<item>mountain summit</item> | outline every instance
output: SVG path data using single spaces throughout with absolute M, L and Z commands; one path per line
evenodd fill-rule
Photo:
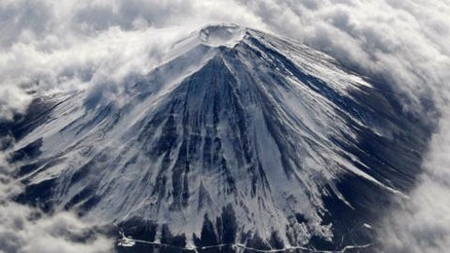
M 37 98 L 27 115 L 19 116 L 14 123 L 1 123 L 2 135 L 12 137 L 16 142 L 8 147 L 11 162 L 20 167 L 15 175 L 28 187 L 16 200 L 36 205 L 49 212 L 61 210 L 75 210 L 86 220 L 98 225 L 115 224 L 128 235 L 139 240 L 173 246 L 178 250 L 211 245 L 223 245 L 213 251 L 232 251 L 231 244 L 260 249 L 283 249 L 291 247 L 334 249 L 356 244 L 363 245 L 372 243 L 373 228 L 392 196 L 404 196 L 414 183 L 429 130 L 403 111 L 388 84 L 364 78 L 344 68 L 332 58 L 301 44 L 258 31 L 233 25 L 209 26 L 174 44 L 160 65 L 143 76 L 131 76 L 124 81 L 123 89 L 107 96 L 102 89 Z
M 240 27 L 234 24 L 221 24 L 223 25 L 208 26 L 200 30 L 198 34 L 198 39 L 203 43 L 212 47 L 217 46 L 225 46 L 231 48 L 243 40 L 246 33 L 246 29 Z

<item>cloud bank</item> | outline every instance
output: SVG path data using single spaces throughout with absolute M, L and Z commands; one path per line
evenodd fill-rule
M 407 111 L 439 123 L 439 128 L 432 141 L 420 182 L 407 201 L 401 201 L 398 208 L 386 217 L 385 231 L 380 232 L 380 241 L 385 252 L 445 252 L 450 246 L 450 195 L 450 114 L 446 113 L 450 108 L 450 46 L 450 2 L 446 0 L 261 0 L 181 0 L 159 1 L 116 0 L 112 1 L 96 0 L 64 1 L 42 0 L 2 0 L 0 4 L 0 99 L 0 120 L 11 120 L 15 114 L 25 112 L 34 95 L 47 94 L 63 90 L 91 89 L 106 96 L 113 96 L 121 89 L 120 82 L 132 74 L 145 73 L 158 64 L 160 54 L 168 50 L 165 46 L 207 23 L 230 22 L 274 33 L 301 41 L 333 56 L 343 63 L 369 76 L 378 77 L 393 84 Z M 41 222 L 22 221 L 24 227 L 37 233 L 48 229 L 46 221 L 60 219 L 77 223 L 72 216 L 45 218 Z M 12 207 L 21 211 L 24 218 L 32 211 L 3 199 L 2 214 L 9 214 Z M 17 233 L 24 241 L 30 239 L 23 228 Z M 430 109 L 431 103 L 442 116 L 436 119 L 436 111 Z M 0 231 L 13 232 L 2 225 Z
M 449 132 L 450 126 L 450 114 L 446 113 L 440 121 L 440 131 L 433 136 L 428 156 L 424 164 L 424 172 L 417 187 L 410 195 L 410 199 L 406 200 L 399 200 L 399 206 L 392 211 L 384 220 L 380 238 L 380 250 L 387 252 L 412 253 L 422 253 L 420 252 L 433 253 L 446 252 L 450 247 L 450 167 L 450 136 Z
M 16 182 L 9 177 L 5 168 L 0 166 L 0 253 L 57 253 L 61 252 L 74 253 L 82 252 L 91 253 L 96 253 L 111 252 L 114 244 L 112 240 L 102 235 L 97 234 L 91 227 L 78 219 L 73 213 L 61 212 L 51 216 L 44 214 L 37 209 L 12 202 L 10 199 L 22 191 L 21 185 Z
M 283 35 L 303 42 L 315 48 L 326 52 L 352 67 L 357 68 L 369 75 L 381 76 L 387 81 L 397 84 L 398 90 L 404 94 L 410 110 L 427 111 L 420 99 L 428 96 L 442 101 L 441 86 L 449 76 L 448 71 L 450 50 L 448 46 L 450 34 L 449 21 L 450 4 L 445 0 L 438 0 L 431 3 L 423 0 L 386 0 L 382 1 L 368 0 L 363 1 L 349 0 L 303 0 L 299 1 L 285 0 L 230 0 L 200 1 L 196 0 L 146 1 L 127 0 L 101 1 L 4 0 L 0 4 L 0 33 L 5 36 L 0 37 L 0 85 L 4 87 L 23 87 L 39 81 L 40 86 L 64 87 L 83 82 L 92 75 L 102 73 L 106 76 L 118 72 L 124 74 L 136 68 L 145 72 L 152 60 L 149 55 L 159 50 L 151 50 L 151 43 L 160 45 L 165 37 L 154 36 L 150 33 L 156 29 L 179 26 L 179 31 L 193 30 L 208 23 L 230 22 Z M 3 119 L 16 112 L 22 112 L 29 101 L 25 93 L 18 90 L 7 92 L 0 90 L 1 108 Z M 116 68 L 128 62 L 135 64 L 117 72 Z M 140 63 L 133 59 L 140 57 Z

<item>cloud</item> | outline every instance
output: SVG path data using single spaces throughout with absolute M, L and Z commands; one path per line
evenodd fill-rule
M 32 96 L 28 94 L 22 89 L 17 86 L 13 85 L 4 85 L 0 87 L 0 113 L 1 117 L 8 120 L 12 120 L 15 114 L 22 114 L 26 112 L 28 105 L 32 100 Z
M 6 155 L 0 153 L 0 253 L 57 253 L 61 252 L 74 253 L 82 252 L 91 253 L 100 253 L 113 252 L 114 239 L 107 236 L 105 232 L 83 221 L 73 213 L 69 212 L 57 212 L 53 215 L 43 213 L 40 209 L 25 205 L 20 204 L 11 200 L 24 191 L 23 185 L 11 176 L 14 171 L 14 165 L 8 164 Z
M 0 218 L 1 222 L 0 231 L 0 236 L 2 239 L 0 242 L 0 252 L 10 253 L 17 252 L 25 253 L 28 252 L 41 252 L 45 253 L 60 252 L 88 252 L 93 253 L 108 252 L 112 252 L 113 241 L 101 235 L 91 235 L 90 228 L 71 213 L 59 213 L 50 217 L 38 217 L 44 215 L 25 206 L 9 203 L 9 204 L 0 206 Z
M 122 87 L 111 87 L 119 84 L 127 77 L 131 75 L 145 74 L 159 63 L 162 55 L 167 52 L 166 46 L 170 45 L 182 37 L 187 36 L 191 30 L 178 28 L 168 29 L 157 29 L 150 27 L 135 29 L 127 31 L 118 26 L 112 26 L 94 35 L 72 32 L 60 36 L 56 34 L 50 33 L 40 38 L 32 31 L 24 30 L 21 34 L 19 39 L 11 45 L 0 50 L 0 119 L 11 120 L 14 114 L 25 112 L 32 99 L 31 92 L 37 95 L 50 94 L 54 92 L 62 91 L 94 89 L 98 91 L 100 86 L 106 92 Z
M 95 232 L 94 228 L 83 222 L 74 214 L 66 212 L 59 212 L 52 216 L 45 214 L 38 210 L 32 207 L 21 205 L 11 201 L 10 199 L 22 191 L 22 186 L 9 177 L 4 167 L 0 171 L 0 253 L 57 253 L 61 252 L 74 253 L 82 252 L 93 253 L 112 252 L 113 242 L 110 238 Z
M 149 65 L 133 61 L 132 56 L 143 55 L 148 48 L 136 46 L 160 42 L 160 38 L 155 38 L 143 32 L 151 29 L 183 26 L 190 30 L 212 22 L 232 22 L 294 38 L 328 53 L 347 65 L 364 71 L 366 75 L 382 76 L 388 81 L 397 84 L 398 90 L 406 95 L 405 108 L 414 111 L 427 111 L 419 97 L 433 95 L 441 100 L 439 85 L 449 77 L 448 71 L 450 50 L 448 46 L 450 34 L 448 23 L 449 4 L 443 0 L 435 1 L 431 4 L 422 0 L 397 1 L 393 0 L 378 1 L 330 0 L 311 1 L 273 0 L 252 1 L 233 0 L 200 1 L 196 0 L 174 1 L 91 1 L 10 0 L 0 3 L 0 22 L 3 36 L 0 40 L 0 68 L 1 86 L 7 87 L 23 85 L 38 80 L 42 86 L 63 87 L 86 81 L 77 78 L 103 72 L 116 73 L 117 67 L 106 68 L 106 64 L 116 65 L 135 62 L 135 66 Z M 78 76 L 66 76 L 63 68 L 69 69 L 79 68 Z M 3 102 L 11 107 L 10 112 L 22 112 L 25 107 Z M 117 73 L 126 73 L 131 68 L 124 68 Z M 128 48 L 122 56 L 120 48 Z M 105 68 L 98 68 L 101 62 Z M 25 106 L 29 101 L 23 100 Z M 122 39 L 121 45 L 117 39 Z
M 146 73 L 157 64 L 169 44 L 193 30 L 208 23 L 231 22 L 275 33 L 301 41 L 317 49 L 327 52 L 349 67 L 356 68 L 367 76 L 380 77 L 391 83 L 403 100 L 404 109 L 431 121 L 437 121 L 435 108 L 440 115 L 438 131 L 432 140 L 421 180 L 408 201 L 401 203 L 387 219 L 386 229 L 380 236 L 386 240 L 386 252 L 443 252 L 448 248 L 449 224 L 449 181 L 450 128 L 449 124 L 450 72 L 450 3 L 445 0 L 428 1 L 424 0 L 247 0 L 191 0 L 151 1 L 124 0 L 106 1 L 98 0 L 64 1 L 38 0 L 2 0 L 0 4 L 0 98 L 0 120 L 11 120 L 14 114 L 25 112 L 33 96 L 65 90 L 87 89 L 105 96 L 112 96 L 123 87 L 119 84 L 129 75 Z M 28 220 L 23 223 L 31 229 L 45 227 L 43 220 L 38 226 Z M 29 214 L 24 206 L 24 217 Z
M 9 203 L 0 205 L 0 236 L 2 239 L 0 242 L 0 252 L 10 253 L 11 252 L 40 252 L 44 253 L 61 252 L 88 252 L 93 253 L 108 252 L 112 252 L 113 241 L 104 236 L 92 234 L 92 228 L 83 223 L 75 216 L 69 213 L 58 213 L 53 216 L 46 216 L 38 211 L 34 210 L 29 207 L 9 202 Z
M 410 195 L 410 199 L 406 200 L 399 200 L 399 207 L 393 210 L 391 214 L 387 216 L 383 222 L 383 231 L 381 231 L 380 243 L 381 247 L 384 252 L 398 252 L 419 253 L 426 252 L 431 253 L 446 252 L 450 247 L 450 166 L 450 135 L 448 131 L 450 124 L 449 120 L 441 120 L 440 127 L 441 131 L 434 135 L 431 145 L 431 149 L 428 157 L 424 164 L 425 171 L 421 178 L 417 188 Z M 449 119 L 450 115 L 446 114 L 444 118 Z

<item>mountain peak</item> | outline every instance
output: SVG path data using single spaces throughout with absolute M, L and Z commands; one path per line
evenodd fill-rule
M 282 248 L 289 245 L 335 248 L 348 243 L 369 243 L 366 239 L 372 232 L 361 224 L 376 225 L 379 209 L 390 195 L 414 183 L 411 168 L 418 168 L 424 146 L 422 141 L 428 133 L 419 129 L 395 106 L 397 102 L 378 84 L 369 84 L 359 76 L 347 72 L 332 58 L 303 45 L 268 34 L 230 24 L 206 26 L 176 43 L 160 65 L 145 75 L 136 77 L 123 85 L 124 92 L 118 91 L 113 100 L 88 94 L 62 94 L 50 99 L 42 98 L 43 106 L 34 105 L 23 121 L 13 125 L 0 125 L 0 133 L 12 133 L 17 141 L 11 149 L 11 161 L 20 166 L 16 177 L 26 184 L 26 189 L 16 200 L 52 210 L 75 210 L 86 220 L 101 224 L 117 224 L 125 233 L 141 240 L 151 234 L 151 240 L 175 246 L 175 236 L 187 244 L 199 246 L 238 243 L 258 248 Z M 135 231 L 149 231 L 146 235 Z
M 217 25 L 210 25 L 205 27 L 199 31 L 198 36 L 199 40 L 204 44 L 214 47 L 224 46 L 231 48 L 233 47 L 242 40 L 245 34 L 246 29 L 235 24 L 219 24 Z

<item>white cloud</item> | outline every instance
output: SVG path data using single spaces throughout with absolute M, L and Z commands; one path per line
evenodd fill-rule
M 34 208 L 27 206 L 18 204 L 9 200 L 22 191 L 21 185 L 10 178 L 4 168 L 0 168 L 0 253 L 57 253 L 61 252 L 74 253 L 82 252 L 91 253 L 113 252 L 113 240 L 103 235 L 97 233 L 87 224 L 83 222 L 72 213 L 64 212 L 59 212 L 52 216 L 45 214 Z
M 89 226 L 81 222 L 75 215 L 68 213 L 58 213 L 50 217 L 43 214 L 29 207 L 9 202 L 9 203 L 0 205 L 0 239 L 0 252 L 10 253 L 17 252 L 25 253 L 30 252 L 56 253 L 63 252 L 87 252 L 91 253 L 112 252 L 113 241 L 102 235 L 89 234 L 91 230 Z
M 3 1 L 0 6 L 1 33 L 7 35 L 0 38 L 0 70 L 1 86 L 22 85 L 37 79 L 44 83 L 50 82 L 52 87 L 64 84 L 58 77 L 64 76 L 63 68 L 82 67 L 85 73 L 115 72 L 116 68 L 97 69 L 99 63 L 120 65 L 126 62 L 113 60 L 119 58 L 127 62 L 133 62 L 133 55 L 141 55 L 150 48 L 133 47 L 137 44 L 160 43 L 157 39 L 136 35 L 141 31 L 156 28 L 175 26 L 196 27 L 213 22 L 234 22 L 242 25 L 270 31 L 300 40 L 370 74 L 384 76 L 387 80 L 397 83 L 398 89 L 409 95 L 412 110 L 422 109 L 416 94 L 441 93 L 435 86 L 449 77 L 445 67 L 450 66 L 448 15 L 450 8 L 448 2 L 441 0 L 430 3 L 423 0 L 385 1 L 322 0 L 318 1 L 267 0 L 259 1 L 226 0 L 206 1 L 191 0 L 185 1 L 127 1 L 123 0 L 109 1 L 81 1 L 19 0 L 15 1 Z M 125 73 L 131 69 L 126 67 L 117 73 Z M 118 48 L 127 48 L 123 56 Z M 73 82 L 79 82 L 78 78 L 73 78 Z M 117 39 L 122 39 L 121 45 Z
M 399 201 L 400 207 L 396 209 L 389 215 L 385 219 L 382 223 L 384 230 L 380 239 L 384 252 L 433 253 L 446 252 L 450 247 L 450 155 L 450 135 L 448 131 L 450 124 L 449 120 L 442 120 L 440 126 L 441 131 L 433 136 L 433 138 L 429 155 L 424 165 L 425 171 L 418 186 L 411 194 L 408 200 Z M 445 119 L 449 119 L 450 115 L 446 114 Z
M 8 120 L 12 120 L 13 116 L 18 113 L 18 114 L 22 114 L 26 112 L 27 106 L 32 100 L 32 96 L 28 94 L 22 89 L 17 86 L 13 85 L 4 85 L 0 87 L 0 113 L 1 117 Z
M 446 0 L 427 1 L 423 0 L 262 0 L 189 0 L 153 1 L 121 0 L 110 1 L 94 0 L 71 1 L 33 0 L 2 0 L 0 4 L 0 97 L 0 119 L 11 119 L 14 113 L 23 113 L 33 97 L 26 90 L 35 89 L 39 94 L 62 90 L 95 88 L 101 92 L 108 92 L 120 89 L 120 81 L 128 75 L 135 73 L 144 73 L 158 62 L 158 52 L 164 51 L 164 46 L 194 28 L 212 22 L 232 22 L 294 38 L 326 52 L 352 67 L 356 67 L 368 75 L 381 76 L 393 83 L 398 91 L 406 95 L 405 109 L 427 118 L 427 105 L 422 102 L 424 97 L 432 100 L 442 114 L 439 131 L 433 138 L 421 182 L 412 194 L 410 200 L 393 213 L 393 225 L 386 228 L 386 238 L 398 238 L 399 245 L 389 240 L 388 252 L 410 252 L 441 252 L 448 247 L 449 225 L 449 186 L 450 115 L 444 112 L 449 110 L 450 81 L 450 2 Z M 190 29 L 174 29 L 163 37 L 156 28 L 184 26 Z M 408 228 L 398 230 L 395 226 Z
M 84 222 L 74 214 L 69 212 L 58 212 L 53 215 L 46 214 L 36 208 L 10 201 L 15 197 L 24 191 L 23 186 L 10 175 L 14 172 L 14 166 L 7 163 L 7 158 L 4 154 L 0 153 L 0 253 L 57 253 L 61 252 L 74 253 L 82 252 L 91 253 L 102 253 L 113 252 L 114 239 L 107 236 L 98 229 Z

